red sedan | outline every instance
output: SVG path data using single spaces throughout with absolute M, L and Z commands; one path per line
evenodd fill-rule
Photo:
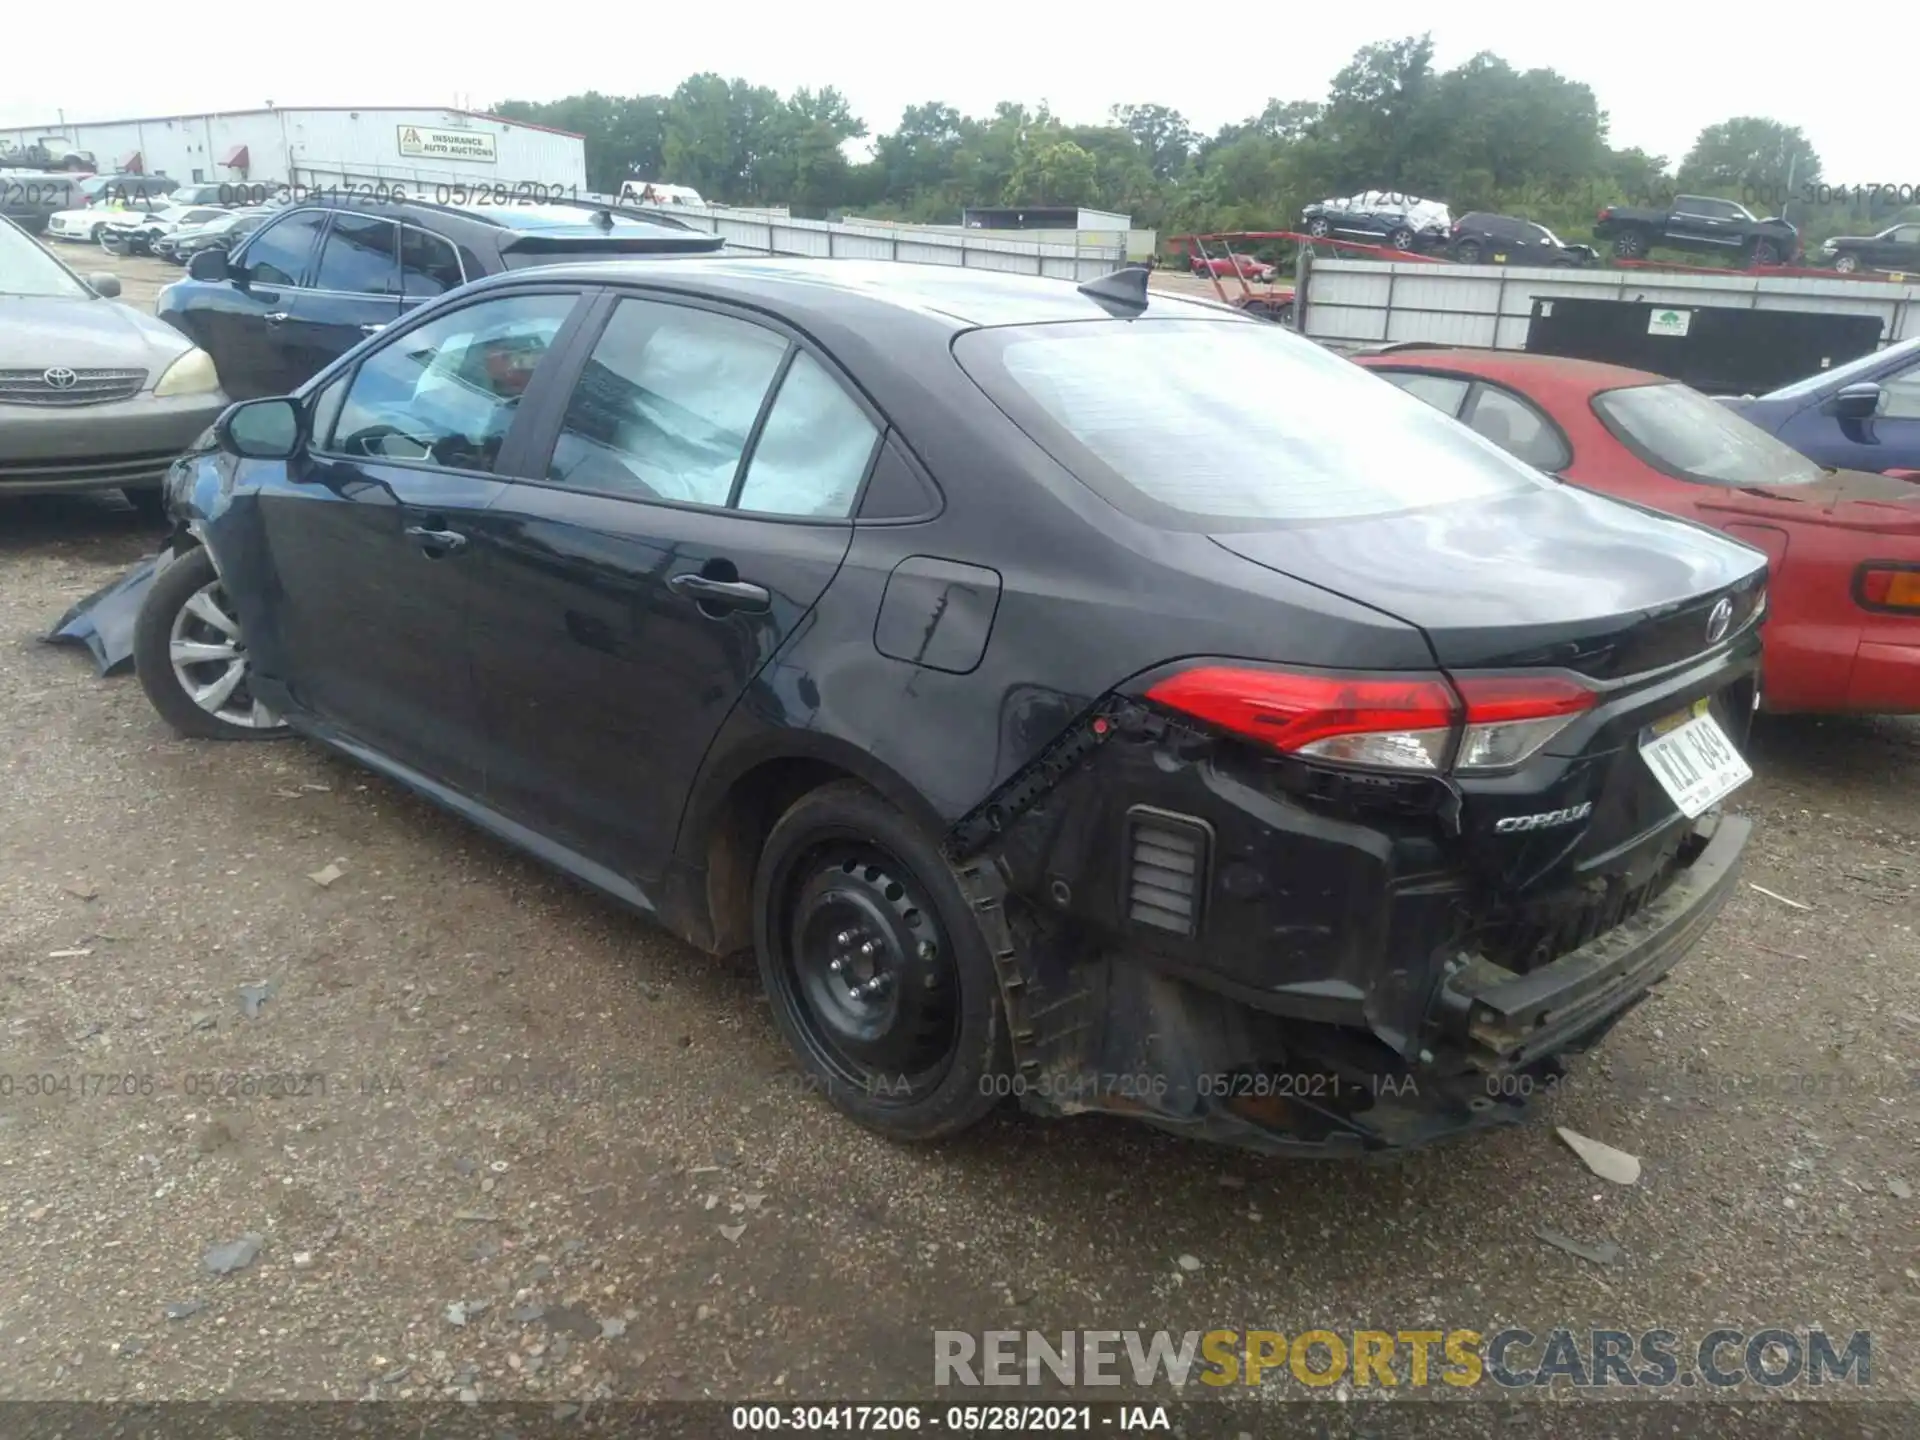
M 1197 276 L 1232 277 L 1237 272 L 1246 279 L 1265 282 L 1274 279 L 1276 272 L 1275 267 L 1246 255 L 1220 256 L 1206 257 L 1192 256 L 1190 264 L 1191 272 Z
M 1765 552 L 1772 563 L 1762 696 L 1769 711 L 1920 713 L 1920 483 L 1902 476 L 1826 470 L 1699 392 L 1656 375 L 1594 362 L 1509 352 L 1423 349 L 1358 356 L 1358 362 L 1450 414 L 1525 462 L 1568 482 L 1723 531 Z

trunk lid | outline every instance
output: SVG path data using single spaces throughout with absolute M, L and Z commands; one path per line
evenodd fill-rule
M 1612 680 L 1675 664 L 1709 648 L 1708 622 L 1721 598 L 1734 597 L 1732 629 L 1742 623 L 1764 577 L 1765 556 L 1712 531 L 1571 487 L 1531 490 L 1498 499 L 1335 523 L 1214 534 L 1215 543 L 1246 559 L 1366 604 L 1422 629 L 1442 668 L 1564 667 L 1598 680 Z
M 1903 535 L 1920 535 L 1920 483 L 1900 476 L 1848 470 L 1829 471 L 1821 481 L 1802 485 L 1732 488 L 1708 494 L 1699 501 L 1701 512 L 1742 515 L 1773 522 L 1784 520 Z

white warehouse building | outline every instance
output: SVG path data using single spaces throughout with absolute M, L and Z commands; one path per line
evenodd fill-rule
M 442 108 L 268 107 L 263 109 L 0 129 L 0 150 L 40 145 L 56 155 L 72 150 L 89 153 L 98 172 L 162 174 L 180 182 L 247 184 L 260 187 L 399 184 L 408 188 L 459 185 L 495 187 L 517 195 L 585 194 L 587 185 L 582 135 L 477 112 Z

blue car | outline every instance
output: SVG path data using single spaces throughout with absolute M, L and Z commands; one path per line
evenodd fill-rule
M 1725 401 L 1736 412 L 1827 468 L 1865 471 L 1920 470 L 1920 337 L 1899 343 L 1756 398 Z

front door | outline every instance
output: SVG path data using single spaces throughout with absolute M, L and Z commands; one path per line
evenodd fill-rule
M 311 285 L 287 298 L 286 318 L 278 323 L 278 343 L 286 353 L 285 363 L 305 380 L 370 336 L 397 320 L 401 312 L 401 283 L 398 254 L 399 226 L 390 219 L 337 210 L 323 240 Z
M 851 541 L 853 506 L 882 428 L 824 360 L 781 330 L 735 314 L 654 300 L 619 298 L 584 358 L 537 481 L 514 483 L 476 523 L 488 573 L 472 622 L 476 683 L 489 730 L 489 794 L 495 806 L 642 886 L 658 876 L 671 849 L 687 792 L 710 742 L 736 701 L 807 615 L 834 576 Z
M 280 343 L 279 331 L 310 271 L 316 245 L 329 217 L 323 209 L 294 211 L 261 227 L 230 261 L 227 281 L 188 281 L 196 290 L 180 314 L 194 341 L 212 356 L 224 390 L 235 400 L 289 393 L 314 372 L 300 369 Z
M 578 300 L 577 291 L 500 294 L 448 311 L 396 335 L 336 383 L 346 390 L 335 408 L 330 385 L 313 406 L 319 431 L 285 483 L 266 487 L 259 504 L 273 576 L 273 607 L 259 661 L 264 672 L 285 682 L 297 707 L 340 735 L 445 784 L 476 795 L 482 790 L 481 735 L 465 638 L 482 571 L 472 543 L 481 516 L 504 490 L 525 392 Z

